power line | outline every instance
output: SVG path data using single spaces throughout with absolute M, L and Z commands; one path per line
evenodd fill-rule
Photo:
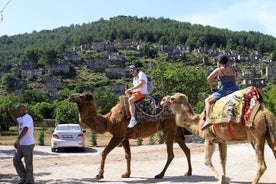
M 0 12 L 1 16 L 0 14 L 1 18 L 1 21 L 3 21 L 3 12 L 4 10 L 10 2 L 12 0 L 8 0 L 4 7 L 3 7 Z

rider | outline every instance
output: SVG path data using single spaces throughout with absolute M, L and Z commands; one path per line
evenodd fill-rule
M 126 94 L 131 94 L 131 95 L 128 101 L 131 118 L 129 123 L 128 128 L 133 128 L 137 123 L 136 119 L 135 118 L 135 106 L 134 102 L 135 102 L 142 99 L 146 97 L 148 93 L 147 84 L 148 81 L 147 78 L 146 74 L 134 66 L 136 65 L 131 65 L 129 68 L 129 70 L 131 74 L 133 77 L 133 87 L 126 90 L 125 93 Z
M 202 130 L 203 130 L 211 125 L 210 122 L 209 116 L 211 105 L 212 104 L 220 98 L 240 89 L 238 87 L 236 84 L 236 74 L 233 68 L 232 68 L 227 65 L 228 59 L 226 55 L 222 54 L 221 54 L 217 56 L 218 60 L 218 67 L 214 70 L 211 73 L 207 78 L 207 81 L 210 87 L 212 92 L 215 92 L 207 98 L 206 97 L 205 101 L 206 120 L 202 128 Z M 219 89 L 214 88 L 212 81 L 215 77 L 217 77 L 219 81 Z

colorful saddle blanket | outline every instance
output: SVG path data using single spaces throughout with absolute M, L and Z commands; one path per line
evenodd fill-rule
M 251 127 L 255 116 L 260 106 L 260 102 L 262 101 L 262 97 L 260 92 L 259 89 L 253 86 L 251 86 L 241 90 L 232 93 L 224 97 L 223 97 L 214 103 L 211 108 L 210 115 L 210 119 L 212 123 L 223 123 L 227 122 L 244 123 L 246 126 Z
M 149 96 L 136 102 L 135 101 L 136 111 L 136 118 L 137 122 L 154 122 L 158 120 L 165 120 L 173 117 L 174 116 L 172 112 L 167 108 L 169 107 L 162 107 L 160 104 L 162 97 L 161 95 L 152 95 L 154 96 Z M 125 118 L 130 120 L 130 115 L 128 101 L 128 97 L 126 96 L 120 96 L 120 102 L 122 106 L 122 110 Z

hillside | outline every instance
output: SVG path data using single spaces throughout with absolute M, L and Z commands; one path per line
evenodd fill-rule
M 34 50 L 53 50 L 57 52 L 72 50 L 73 47 L 94 42 L 105 42 L 109 41 L 113 42 L 124 41 L 130 41 L 162 44 L 183 45 L 189 46 L 191 48 L 199 48 L 203 47 L 208 48 L 225 48 L 228 50 L 237 50 L 240 52 L 258 51 L 260 53 L 270 53 L 275 52 L 276 42 L 276 38 L 256 32 L 235 32 L 224 29 L 213 28 L 209 26 L 195 25 L 185 22 L 181 22 L 173 20 L 161 18 L 142 18 L 122 16 L 118 16 L 107 20 L 102 19 L 98 21 L 86 24 L 78 25 L 72 25 L 68 27 L 62 27 L 51 30 L 45 30 L 38 32 L 34 32 L 30 34 L 24 34 L 12 36 L 4 36 L 0 37 L 0 61 L 21 59 L 27 51 Z

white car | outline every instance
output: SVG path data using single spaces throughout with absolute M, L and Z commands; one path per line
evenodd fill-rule
M 86 131 L 81 128 L 79 124 L 58 124 L 53 132 L 51 140 L 51 151 L 54 152 L 62 148 L 78 148 L 82 151 L 84 151 L 85 147 L 84 146 L 84 134 Z

